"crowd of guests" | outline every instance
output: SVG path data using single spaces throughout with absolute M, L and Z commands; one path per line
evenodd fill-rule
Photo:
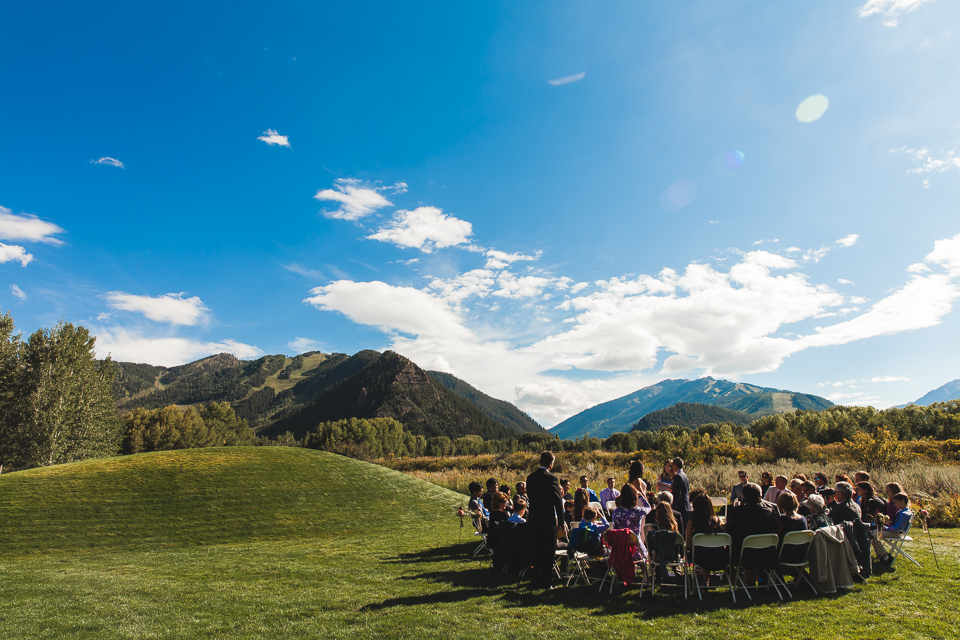
M 589 476 L 579 476 L 578 487 L 571 492 L 571 480 L 553 475 L 554 455 L 548 451 L 541 455 L 539 469 L 513 487 L 500 485 L 494 477 L 487 480 L 485 489 L 479 482 L 471 482 L 468 509 L 485 532 L 491 523 L 508 521 L 517 524 L 529 523 L 535 585 L 550 588 L 556 549 L 575 544 L 579 548 L 600 548 L 600 535 L 607 529 L 628 530 L 637 536 L 633 560 L 646 563 L 658 531 L 673 531 L 682 535 L 689 550 L 694 534 L 725 532 L 732 536 L 734 557 L 738 557 L 740 544 L 747 535 L 775 533 L 781 538 L 791 531 L 813 530 L 850 522 L 869 532 L 879 564 L 892 562 L 879 539 L 902 537 L 914 515 L 903 487 L 894 481 L 883 486 L 884 497 L 878 494 L 867 471 L 856 472 L 853 479 L 839 473 L 830 487 L 827 476 L 817 471 L 809 480 L 802 472 L 789 477 L 762 472 L 759 484 L 752 483 L 746 470 L 738 471 L 738 483 L 731 488 L 725 520 L 718 517 L 713 501 L 703 489 L 691 489 L 682 458 L 667 461 L 658 477 L 646 481 L 643 461 L 631 461 L 626 482 L 618 491 L 616 478 L 609 476 L 599 494 L 589 487 Z

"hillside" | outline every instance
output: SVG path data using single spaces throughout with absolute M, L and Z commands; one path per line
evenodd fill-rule
M 449 374 L 429 375 L 410 361 L 392 352 L 365 350 L 353 355 L 312 352 L 291 358 L 280 355 L 265 356 L 251 362 L 243 362 L 228 354 L 220 354 L 185 365 L 169 368 L 119 362 L 120 373 L 114 388 L 118 406 L 122 411 L 140 407 L 151 409 L 173 404 L 190 405 L 226 400 L 261 435 L 274 436 L 289 431 L 299 438 L 319 422 L 354 417 L 361 418 L 392 417 L 402 422 L 411 433 L 431 437 L 445 435 L 453 438 L 474 434 L 486 438 L 512 438 L 542 428 L 511 404 L 491 398 Z
M 956 379 L 943 385 L 936 389 L 929 392 L 911 404 L 927 406 L 936 402 L 946 402 L 950 400 L 960 399 L 960 379 Z
M 652 412 L 642 417 L 633 427 L 630 431 L 653 431 L 674 425 L 695 429 L 703 424 L 729 422 L 738 425 L 748 425 L 754 418 L 748 413 L 711 405 L 690 403 L 679 403 L 670 407 Z
M 705 377 L 697 380 L 667 380 L 649 386 L 617 399 L 591 407 L 560 423 L 550 431 L 562 439 L 590 436 L 605 438 L 616 432 L 626 432 L 644 416 L 653 411 L 666 408 L 682 402 L 718 406 L 752 414 L 754 418 L 797 409 L 816 410 L 823 409 L 834 405 L 825 399 L 816 396 Z
M 522 433 L 536 433 L 545 431 L 542 427 L 528 415 L 511 403 L 494 398 L 485 394 L 462 380 L 448 373 L 433 371 L 428 371 L 429 376 L 439 382 L 459 395 L 472 402 L 491 418 L 509 426 Z

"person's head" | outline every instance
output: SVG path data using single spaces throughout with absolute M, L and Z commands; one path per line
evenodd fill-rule
M 509 497 L 511 496 L 511 488 L 509 485 L 505 485 L 501 487 L 500 488 L 501 493 L 502 492 Z
M 589 505 L 589 497 L 585 489 L 579 487 L 574 494 L 574 518 L 576 519 L 581 518 L 584 510 Z
M 777 499 L 777 505 L 785 515 L 792 516 L 798 508 L 799 504 L 796 496 L 791 492 L 783 492 Z
M 795 494 L 797 494 L 800 490 L 801 484 L 802 486 L 802 482 L 799 478 L 795 478 L 790 481 L 789 490 Z
M 823 497 L 817 493 L 812 493 L 804 502 L 811 514 L 815 514 L 823 512 L 826 507 Z
M 875 495 L 875 491 L 873 485 L 868 481 L 862 481 L 857 483 L 856 488 L 856 492 L 862 499 L 867 500 L 872 499 Z
M 778 490 L 782 491 L 785 490 L 788 482 L 788 479 L 783 475 L 777 475 L 775 479 L 775 484 Z
M 742 501 L 747 504 L 759 504 L 761 497 L 761 487 L 753 483 L 748 483 L 743 487 L 742 494 Z
M 678 531 L 678 525 L 674 516 L 670 503 L 665 502 L 661 502 L 656 505 L 655 518 L 656 522 L 659 528 L 674 531 Z
M 469 492 L 472 497 L 479 497 L 483 491 L 483 487 L 479 482 L 473 481 L 468 486 Z
M 560 480 L 560 484 L 561 488 L 565 494 L 570 492 L 569 491 L 570 485 L 570 480 L 565 478 L 564 478 Z
M 693 500 L 697 495 L 702 494 L 707 495 L 705 491 L 701 488 L 697 487 L 698 488 L 691 489 L 688 494 L 688 500 L 690 500 L 692 505 Z
M 526 483 L 523 481 L 519 481 L 516 485 L 515 490 L 518 495 L 522 496 L 526 496 Z
M 668 505 L 672 505 L 672 493 L 668 491 L 662 491 L 657 494 L 656 501 L 659 505 L 661 503 L 665 503 Z
M 636 479 L 642 476 L 645 470 L 644 463 L 641 461 L 634 460 L 630 462 L 628 477 L 631 482 Z
M 828 483 L 828 479 L 825 473 L 821 472 L 816 472 L 814 475 L 814 482 L 816 487 L 820 487 L 824 486 Z
M 553 466 L 556 458 L 554 454 L 550 451 L 543 451 L 540 456 L 539 465 L 547 469 L 551 469 Z
M 824 501 L 830 502 L 835 501 L 835 490 L 828 487 L 823 489 L 818 493 L 826 500 Z
M 841 482 L 845 482 L 852 485 L 852 482 L 848 475 L 841 473 L 835 474 L 834 482 L 837 483 Z
M 679 457 L 675 457 L 672 461 L 672 465 L 676 472 L 678 472 L 683 469 L 684 465 L 684 461 Z
M 588 507 L 584 509 L 582 519 L 588 522 L 594 522 L 599 516 L 599 512 L 596 508 L 592 507 Z
M 492 510 L 497 511 L 502 511 L 505 507 L 507 503 L 508 497 L 503 493 L 498 491 L 494 493 L 491 498 L 491 504 Z
M 631 484 L 625 484 L 621 491 L 620 503 L 623 508 L 630 509 L 636 507 L 639 501 L 637 491 Z
M 765 471 L 761 473 L 761 483 L 766 486 L 773 485 L 773 475 L 769 472 Z
M 749 475 L 746 470 L 741 469 L 736 473 L 738 473 L 738 477 L 740 484 L 746 484 L 749 480 Z
M 521 516 L 526 512 L 527 507 L 527 503 L 524 499 L 519 496 L 516 496 L 513 501 L 513 508 L 514 512 Z
M 564 510 L 572 513 L 574 509 L 574 501 L 570 500 L 566 500 L 565 502 L 564 500 Z
M 668 461 L 664 463 L 663 470 L 663 475 L 668 477 L 673 475 L 673 468 L 671 463 Z
M 588 486 L 588 477 L 585 475 L 579 478 L 580 487 L 585 488 L 589 487 Z
M 852 485 L 849 482 L 841 481 L 836 483 L 835 488 L 835 493 L 838 501 L 844 501 L 848 500 L 852 497 L 853 493 Z
M 486 483 L 486 488 L 488 492 L 497 492 L 499 487 L 497 480 L 494 478 L 489 478 Z
M 894 495 L 891 499 L 895 507 L 899 510 L 909 508 L 909 498 L 906 494 L 901 492 Z
M 801 500 L 805 499 L 812 494 L 816 492 L 816 486 L 813 482 L 809 481 L 802 482 L 800 486 L 799 495 L 801 496 Z
M 807 478 L 804 473 L 798 472 L 793 475 L 793 479 L 798 479 L 802 482 L 807 480 Z
M 712 502 L 709 496 L 705 493 L 700 493 L 692 498 L 691 502 L 693 510 L 692 513 L 692 519 L 696 528 L 705 528 L 711 520 L 716 518 Z
M 866 471 L 857 471 L 854 475 L 854 479 L 857 484 L 864 482 L 870 482 L 871 478 L 870 474 Z
M 609 489 L 613 489 L 615 485 L 615 478 L 611 477 L 610 477 L 606 479 L 607 488 L 608 487 Z
M 904 493 L 902 486 L 898 483 L 892 482 L 885 485 L 885 492 L 889 500 L 895 495 L 899 493 Z

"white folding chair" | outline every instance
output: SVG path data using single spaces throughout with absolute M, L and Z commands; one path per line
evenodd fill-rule
M 815 531 L 806 530 L 802 531 L 793 531 L 785 534 L 781 545 L 779 557 L 779 567 L 793 569 L 797 573 L 793 583 L 795 587 L 801 578 L 817 595 L 817 590 L 807 575 L 806 570 L 809 564 L 808 556 L 815 536 Z M 781 577 L 779 581 L 789 596 L 794 597 L 787 587 L 785 582 Z
M 701 586 L 697 576 L 696 568 L 702 569 L 708 578 L 712 573 L 721 573 L 726 578 L 734 602 L 736 602 L 733 582 L 731 578 L 732 536 L 726 533 L 716 533 L 712 534 L 695 534 L 692 539 L 691 562 L 694 570 L 688 572 L 689 579 L 693 580 L 696 586 L 698 596 L 702 601 L 702 591 L 713 587 Z
M 658 557 L 654 548 L 647 548 L 650 555 L 649 563 L 650 579 L 650 590 L 651 596 L 655 594 L 658 567 L 662 567 L 666 570 L 673 569 L 676 576 L 683 578 L 684 594 L 685 600 L 688 595 L 688 587 L 686 573 L 686 552 L 684 536 L 677 532 L 663 531 L 655 531 L 652 535 L 660 539 L 658 543 L 660 548 L 668 548 L 675 550 L 676 556 Z M 674 535 L 672 541 L 668 534 Z
M 616 509 L 616 500 L 608 500 L 606 503 L 606 512 L 608 516 L 612 516 L 613 511 Z
M 725 497 L 711 497 L 710 499 L 715 512 L 718 507 L 723 509 L 722 515 L 719 515 L 721 522 L 725 522 L 726 518 L 728 503 L 728 499 Z
M 766 577 L 767 583 L 764 588 L 768 589 L 772 586 L 781 600 L 784 600 L 777 584 L 779 579 L 775 572 L 779 563 L 778 550 L 779 538 L 776 533 L 752 535 L 745 537 L 743 541 L 737 567 L 737 582 L 744 590 L 751 601 L 750 589 L 758 589 L 761 585 L 754 584 L 748 586 L 744 581 L 742 571 L 747 570 L 756 571 Z
M 921 568 L 921 564 L 902 548 L 905 542 L 912 542 L 913 538 L 907 534 L 912 526 L 914 516 L 912 514 L 907 524 L 900 537 L 881 537 L 881 542 L 886 546 L 891 557 L 890 565 L 892 565 L 898 556 L 902 555 L 909 560 L 919 568 Z

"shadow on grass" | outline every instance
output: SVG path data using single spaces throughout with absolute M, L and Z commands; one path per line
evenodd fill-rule
M 598 592 L 599 576 L 595 576 L 591 585 L 564 586 L 548 591 L 533 587 L 514 573 L 499 573 L 491 568 L 489 555 L 471 559 L 470 555 L 476 546 L 472 541 L 381 558 L 382 562 L 407 564 L 412 571 L 397 578 L 402 581 L 420 581 L 446 588 L 428 593 L 388 599 L 362 606 L 360 611 L 377 611 L 391 607 L 428 604 L 460 603 L 477 598 L 490 598 L 498 600 L 506 607 L 523 608 L 551 605 L 581 609 L 595 616 L 629 614 L 645 620 L 728 609 L 745 609 L 779 603 L 779 599 L 774 590 L 752 592 L 753 599 L 749 600 L 741 588 L 736 591 L 737 603 L 733 603 L 728 588 L 704 593 L 704 600 L 699 600 L 695 591 L 684 601 L 682 584 L 658 587 L 658 593 L 652 597 L 647 586 L 641 596 L 639 584 L 629 587 L 615 586 L 611 595 L 606 587 L 603 593 Z M 816 595 L 805 585 L 790 583 L 790 589 L 795 601 L 834 599 L 844 597 L 844 592 L 830 596 Z M 450 562 L 458 563 L 451 567 Z

